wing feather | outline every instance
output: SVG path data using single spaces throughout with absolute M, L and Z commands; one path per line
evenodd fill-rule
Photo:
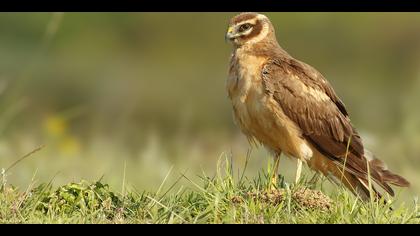
M 292 58 L 277 58 L 267 62 L 263 68 L 262 76 L 265 92 L 274 98 L 287 116 L 297 124 L 302 129 L 302 135 L 310 141 L 319 151 L 339 164 L 346 163 L 346 169 L 359 176 L 365 178 L 367 171 L 367 161 L 364 155 L 364 149 L 362 141 L 359 135 L 352 125 L 349 118 L 348 113 L 343 102 L 339 99 L 330 85 L 318 71 L 306 64 Z M 373 177 L 380 178 L 379 173 L 372 173 Z

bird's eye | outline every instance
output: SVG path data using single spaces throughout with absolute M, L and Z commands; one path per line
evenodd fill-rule
M 239 32 L 243 32 L 251 28 L 253 26 L 251 24 L 247 23 L 248 24 L 244 24 L 239 27 Z

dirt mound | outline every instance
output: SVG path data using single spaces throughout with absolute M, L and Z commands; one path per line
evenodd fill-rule
M 306 209 L 314 209 L 327 211 L 331 209 L 332 204 L 332 200 L 327 196 L 318 190 L 313 190 L 306 188 L 300 188 L 291 192 L 291 200 L 298 205 Z M 246 196 L 234 196 L 231 200 L 235 203 L 240 203 L 248 199 L 256 200 L 264 202 L 275 205 L 277 205 L 288 199 L 287 198 L 287 191 L 284 189 L 276 189 L 260 192 L 249 192 L 244 195 Z

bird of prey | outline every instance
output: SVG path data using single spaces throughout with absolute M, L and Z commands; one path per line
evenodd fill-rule
M 409 187 L 409 182 L 402 177 L 389 171 L 384 163 L 365 149 L 361 138 L 351 123 L 348 113 L 344 104 L 337 95 L 328 81 L 315 69 L 309 65 L 294 58 L 281 48 L 277 41 L 273 25 L 265 15 L 256 13 L 241 13 L 230 20 L 225 39 L 231 42 L 233 46 L 226 89 L 232 104 L 235 121 L 251 143 L 259 143 L 266 147 L 275 157 L 274 174 L 271 181 L 276 185 L 279 160 L 282 153 L 289 157 L 295 157 L 298 161 L 296 176 L 296 182 L 300 176 L 302 163 L 306 163 L 311 169 L 321 173 L 334 182 L 344 184 L 351 192 L 365 200 L 370 199 L 371 195 L 378 199 L 383 195 L 374 187 L 373 182 L 394 197 L 393 189 L 388 184 L 405 187 Z

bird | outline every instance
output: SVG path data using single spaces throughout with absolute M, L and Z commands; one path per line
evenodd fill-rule
M 276 187 L 280 157 L 283 153 L 287 157 L 297 159 L 297 164 L 295 182 L 299 181 L 303 164 L 307 165 L 310 169 L 325 176 L 334 183 L 343 185 L 354 194 L 364 200 L 382 198 L 384 190 L 393 197 L 395 193 L 389 184 L 406 188 L 411 184 L 403 177 L 390 171 L 385 163 L 365 148 L 361 137 L 351 122 L 347 109 L 330 84 L 321 73 L 311 66 L 294 58 L 279 45 L 276 36 L 275 29 L 268 17 L 263 14 L 248 12 L 237 14 L 230 19 L 225 37 L 232 45 L 232 51 L 228 68 L 228 74 L 226 84 L 227 95 L 231 102 L 235 122 L 251 144 L 259 144 L 265 147 L 274 157 L 274 173 L 271 178 L 271 183 Z M 375 186 L 384 189 L 379 191 Z

